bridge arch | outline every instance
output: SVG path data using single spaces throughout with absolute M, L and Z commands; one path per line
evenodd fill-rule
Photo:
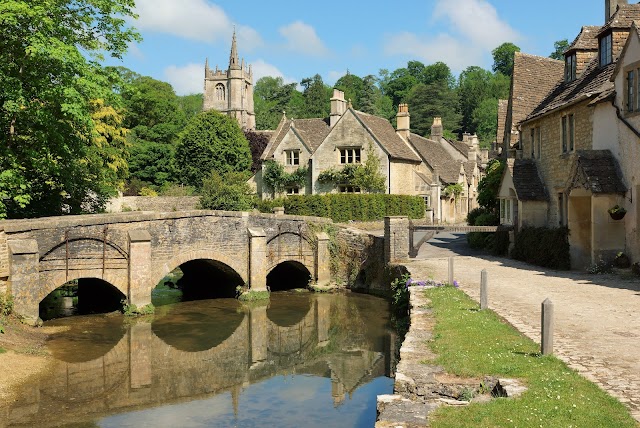
M 286 263 L 296 263 L 305 267 L 312 277 L 316 270 L 316 258 L 317 242 L 305 234 L 300 227 L 298 231 L 282 231 L 267 240 L 267 267 L 266 269 L 267 275 L 280 265 Z
M 270 269 L 267 273 L 266 283 L 270 290 L 271 291 L 281 291 L 294 289 L 307 288 L 309 284 L 314 278 L 313 274 L 306 265 L 297 260 L 285 260 Z

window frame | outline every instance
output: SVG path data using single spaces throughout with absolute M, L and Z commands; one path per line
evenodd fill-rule
M 561 127 L 562 149 L 562 154 L 570 153 L 575 151 L 575 113 L 572 112 L 563 114 L 561 118 Z
M 285 189 L 287 196 L 298 195 L 300 194 L 300 187 L 296 186 L 289 186 Z
M 288 166 L 299 166 L 300 164 L 300 150 L 295 149 L 291 149 L 289 150 L 284 150 L 285 158 L 285 165 Z
M 342 184 L 338 185 L 338 193 L 354 194 L 358 194 L 362 193 L 360 187 L 352 185 L 346 184 Z
M 565 56 L 565 82 L 571 82 L 577 78 L 577 58 L 576 52 L 571 53 Z
M 622 92 L 624 97 L 622 111 L 625 116 L 631 116 L 640 114 L 640 61 L 637 61 L 624 67 L 623 72 L 624 87 Z
M 599 63 L 600 67 L 605 67 L 613 62 L 613 37 L 612 32 L 608 32 L 607 34 L 599 39 L 599 49 L 598 53 L 599 57 Z
M 340 157 L 340 165 L 355 164 L 362 164 L 362 147 L 353 146 L 351 147 L 339 147 Z

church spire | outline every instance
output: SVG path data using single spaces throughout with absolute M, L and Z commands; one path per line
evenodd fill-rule
M 229 69 L 236 69 L 240 68 L 239 63 L 239 59 L 237 49 L 235 27 L 234 30 L 230 55 Z

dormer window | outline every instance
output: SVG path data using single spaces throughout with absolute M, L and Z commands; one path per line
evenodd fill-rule
M 576 79 L 576 71 L 577 67 L 576 60 L 576 52 L 570 54 L 565 57 L 565 82 L 570 82 Z
M 610 33 L 601 38 L 599 42 L 599 61 L 601 68 L 612 63 L 612 34 Z

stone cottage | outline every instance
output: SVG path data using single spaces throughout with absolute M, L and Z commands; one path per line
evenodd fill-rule
M 638 121 L 635 116 L 637 110 L 638 70 L 637 31 L 633 23 L 640 18 L 640 5 L 619 1 L 605 1 L 605 24 L 600 27 L 584 27 L 565 53 L 564 68 L 561 73 L 554 69 L 548 69 L 546 88 L 551 88 L 518 125 L 520 139 L 515 151 L 511 149 L 507 154 L 516 157 L 505 170 L 500 191 L 503 223 L 525 226 L 568 227 L 570 231 L 571 259 L 573 268 L 585 268 L 601 259 L 612 259 L 618 252 L 625 251 L 638 259 L 638 227 L 637 202 L 633 201 L 633 186 L 637 185 L 638 157 Z M 510 103 L 517 105 L 517 93 L 527 93 L 527 76 L 514 74 Z M 614 220 L 607 211 L 616 205 L 622 206 L 632 213 L 623 220 Z M 505 129 L 505 148 L 507 143 L 507 133 Z

